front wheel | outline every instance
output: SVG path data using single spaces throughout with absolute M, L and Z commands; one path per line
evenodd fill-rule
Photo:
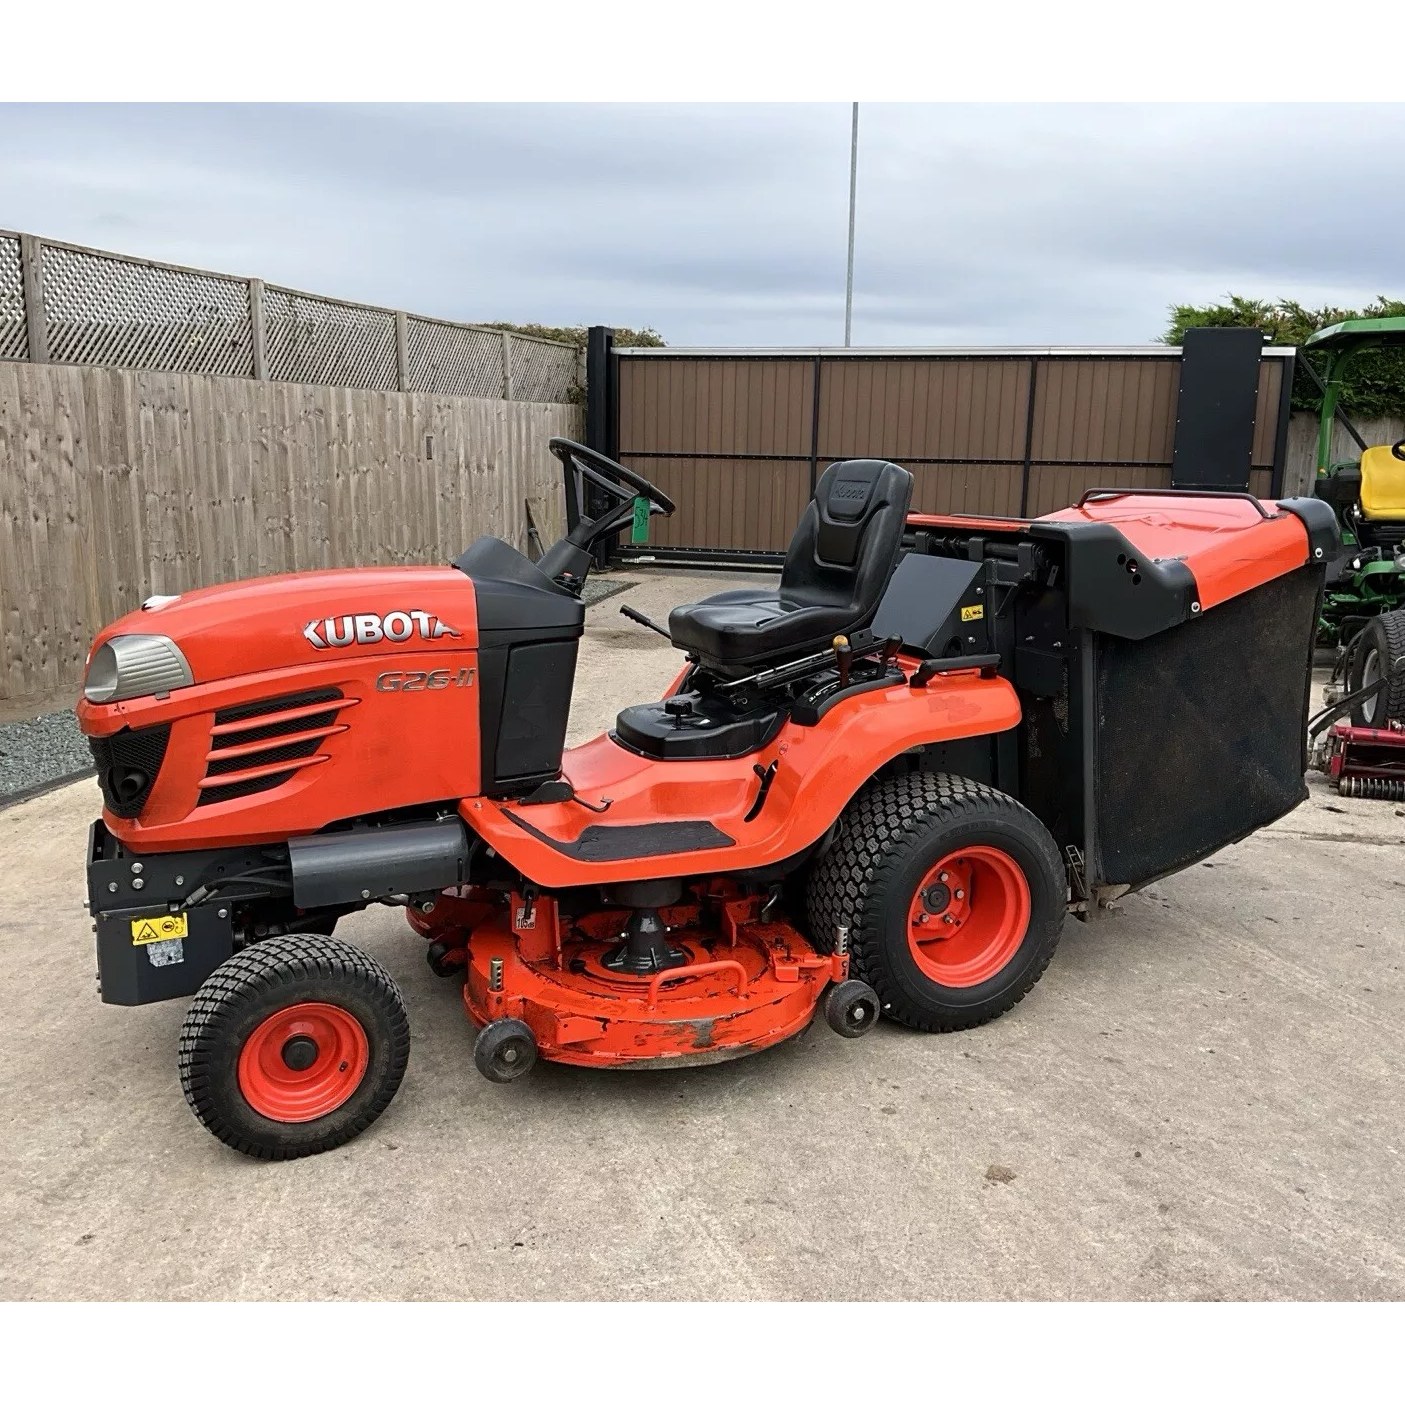
M 179 1072 L 186 1099 L 208 1131 L 236 1150 L 259 1159 L 291 1159 L 331 1149 L 357 1135 L 378 1118 L 396 1093 L 408 1063 L 410 1033 L 403 1000 L 393 979 L 373 958 L 346 942 L 312 933 L 272 938 L 243 950 L 215 969 L 196 994 L 182 1027 L 179 1044 Z
M 916 773 L 873 781 L 851 801 L 843 816 L 840 835 L 809 877 L 807 905 L 814 941 L 828 945 L 837 926 L 849 927 L 852 971 L 878 991 L 884 1014 L 905 1025 L 927 1031 L 951 1031 L 979 1025 L 1007 1011 L 1033 987 L 1050 961 L 1061 931 L 1067 896 L 1063 865 L 1052 837 L 1034 815 L 1003 792 L 956 775 Z

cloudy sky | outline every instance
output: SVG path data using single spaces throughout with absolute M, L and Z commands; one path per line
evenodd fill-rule
M 674 345 L 834 344 L 842 341 L 850 111 L 845 103 L 797 106 L 9 106 L 0 122 L 0 226 L 449 318 L 654 326 Z M 1380 293 L 1405 297 L 1405 106 L 863 106 L 861 110 L 854 341 L 862 345 L 1136 343 L 1160 334 L 1169 302 L 1214 300 L 1227 292 L 1354 306 Z

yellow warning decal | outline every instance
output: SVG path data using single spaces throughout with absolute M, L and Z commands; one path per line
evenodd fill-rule
M 961 612 L 961 618 L 963 622 L 969 622 L 982 619 L 984 614 L 984 608 L 982 604 L 970 606 L 963 606 Z
M 132 944 L 137 945 L 184 938 L 188 935 L 188 918 L 186 914 L 168 915 L 131 919 Z

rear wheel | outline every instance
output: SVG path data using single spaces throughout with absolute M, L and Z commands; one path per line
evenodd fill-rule
M 348 943 L 311 933 L 268 939 L 237 954 L 215 970 L 198 991 L 183 1024 L 179 1046 L 179 1073 L 187 1101 L 206 1128 L 232 1148 L 260 1159 L 291 1159 L 337 1147 L 369 1126 L 391 1101 L 404 1075 L 409 1053 L 409 1029 L 403 1001 L 394 981 L 376 961 Z
M 1405 611 L 1394 611 L 1371 619 L 1363 629 L 1355 646 L 1349 680 L 1349 691 L 1354 692 L 1392 674 L 1405 660 Z M 1353 705 L 1350 721 L 1356 726 L 1385 727 L 1388 721 L 1405 721 L 1405 666 L 1375 696 Z
M 1041 977 L 1058 942 L 1066 906 L 1066 879 L 1057 848 L 1040 821 L 1008 795 L 959 776 L 917 773 L 872 782 L 846 808 L 839 837 L 812 873 L 807 893 L 813 940 L 827 947 L 837 926 L 848 926 L 853 972 L 878 990 L 884 1014 L 910 1027 L 930 1031 L 956 1030 L 982 1024 L 1015 1005 Z

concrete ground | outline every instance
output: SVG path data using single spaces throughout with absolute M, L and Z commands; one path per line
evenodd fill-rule
M 361 1139 L 332 1154 L 278 1166 L 247 1161 L 214 1141 L 186 1110 L 174 1069 L 182 1002 L 123 1010 L 98 1003 L 83 889 L 83 834 L 99 800 L 89 781 L 0 812 L 0 953 L 6 978 L 0 1034 L 0 1293 L 9 1298 L 1397 1298 L 1405 1296 L 1405 827 L 1398 805 L 1342 800 L 1314 778 L 1312 800 L 1272 828 L 1137 896 L 1092 926 L 1071 920 L 1044 981 L 1003 1020 L 963 1035 L 921 1036 L 886 1024 L 862 1041 L 840 1041 L 821 1023 L 787 1044 L 744 1061 L 671 1074 L 607 1074 L 541 1065 L 518 1086 L 494 1086 L 477 1075 L 456 986 L 433 978 L 400 913 L 380 907 L 343 924 L 402 983 L 415 1031 L 409 1074 L 389 1112 Z M 620 705 L 658 692 L 680 662 L 665 642 L 617 615 L 623 602 L 663 620 L 671 604 L 728 587 L 725 577 L 653 576 L 591 611 L 578 679 L 572 738 L 603 728 Z

